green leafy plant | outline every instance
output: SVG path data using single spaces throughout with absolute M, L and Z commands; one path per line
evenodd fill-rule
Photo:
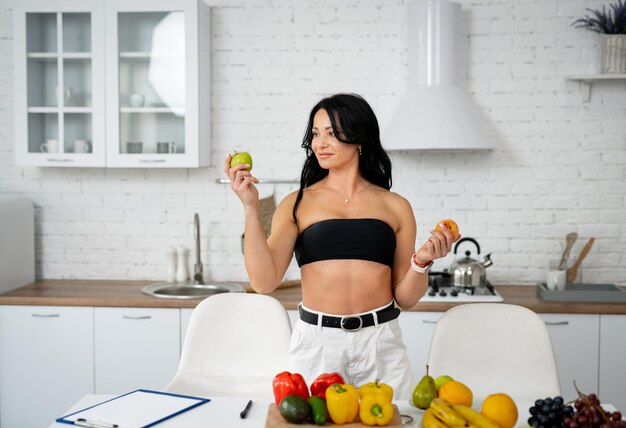
M 626 34 L 626 2 L 623 0 L 617 0 L 617 2 L 609 5 L 608 11 L 606 5 L 602 7 L 602 11 L 590 9 L 586 9 L 590 14 L 573 22 L 572 25 L 577 28 L 581 28 L 603 34 Z

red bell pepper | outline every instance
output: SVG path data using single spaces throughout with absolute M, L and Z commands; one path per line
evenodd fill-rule
M 318 396 L 325 399 L 325 393 L 327 388 L 331 385 L 335 383 L 344 384 L 344 380 L 340 374 L 336 372 L 331 373 L 325 373 L 320 375 L 315 379 L 311 385 L 310 390 L 312 396 Z
M 309 390 L 303 377 L 297 373 L 291 373 L 287 371 L 283 371 L 275 376 L 272 383 L 275 400 L 277 407 L 279 406 L 283 398 L 289 395 L 297 395 L 301 397 L 306 401 L 309 397 Z

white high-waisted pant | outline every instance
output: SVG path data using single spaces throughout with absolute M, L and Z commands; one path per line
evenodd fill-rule
M 290 345 L 290 372 L 301 374 L 309 386 L 316 377 L 323 373 L 339 372 L 345 381 L 358 387 L 365 383 L 372 382 L 378 379 L 394 388 L 394 400 L 410 399 L 415 384 L 398 321 L 394 319 L 385 323 L 363 328 L 357 331 L 345 331 L 340 328 L 322 327 L 297 320 L 293 329 Z M 318 312 L 304 307 L 307 311 L 323 315 Z

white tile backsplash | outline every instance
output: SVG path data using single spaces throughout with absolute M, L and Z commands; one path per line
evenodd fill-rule
M 243 229 L 243 210 L 227 185 L 214 183 L 222 174 L 221 160 L 230 150 L 249 150 L 253 155 L 258 177 L 298 179 L 303 157 L 300 143 L 310 108 L 323 96 L 336 92 L 360 92 L 372 105 L 384 128 L 406 83 L 406 1 L 357 0 L 345 2 L 339 0 L 294 2 L 283 0 L 212 2 L 212 131 L 215 165 L 201 170 L 165 170 L 20 168 L 13 164 L 12 1 L 0 0 L 0 193 L 21 194 L 32 199 L 37 208 L 37 277 L 46 278 L 164 279 L 166 271 L 166 249 L 169 244 L 193 247 L 193 213 L 200 212 L 205 273 L 217 280 L 246 280 L 239 240 Z M 395 171 L 393 190 L 411 200 L 418 223 L 418 241 L 424 240 L 438 219 L 451 216 L 460 223 L 463 235 L 478 238 L 484 254 L 492 252 L 494 263 L 487 273 L 493 282 L 530 282 L 544 279 L 547 261 L 559 256 L 566 232 L 577 231 L 580 237 L 572 252 L 576 255 L 591 235 L 597 239 L 583 266 L 584 279 L 626 284 L 626 81 L 594 82 L 590 103 L 583 103 L 576 82 L 564 80 L 564 75 L 599 71 L 598 36 L 570 27 L 573 20 L 585 14 L 585 7 L 599 7 L 606 2 L 541 0 L 517 1 L 462 0 L 464 40 L 460 73 L 493 132 L 497 149 L 490 153 L 392 153 Z M 297 188 L 291 184 L 259 185 L 262 197 L 274 193 L 277 199 Z M 286 277 L 298 277 L 297 267 L 291 266 Z M 441 268 L 451 261 L 450 257 L 437 263 Z

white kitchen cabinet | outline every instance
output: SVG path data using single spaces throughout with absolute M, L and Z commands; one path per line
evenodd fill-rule
M 44 166 L 105 166 L 105 104 L 103 30 L 104 16 L 102 3 L 94 1 L 75 2 L 68 0 L 43 1 L 38 0 L 18 0 L 13 2 L 15 109 L 15 155 L 17 165 Z
M 611 403 L 623 412 L 626 412 L 626 315 L 600 315 L 600 367 L 598 395 L 603 402 Z M 583 336 L 579 336 L 579 345 L 584 346 L 588 340 Z
M 48 426 L 53 419 L 62 415 L 68 408 L 85 395 L 94 393 L 93 322 L 93 309 L 84 307 L 22 306 L 0 306 L 0 427 L 5 428 L 38 427 Z
M 568 401 L 577 397 L 573 382 L 575 381 L 579 389 L 584 392 L 589 393 L 598 391 L 598 380 L 599 360 L 598 355 L 600 332 L 600 316 L 589 314 L 539 314 L 546 324 L 551 338 L 556 359 L 562 396 Z M 531 348 L 518 351 L 526 353 L 533 353 Z
M 399 318 L 399 322 L 402 332 L 404 342 L 407 348 L 407 352 L 415 378 L 419 380 L 422 376 L 426 374 L 426 367 L 432 336 L 437 322 L 443 314 L 442 312 L 415 312 L 403 311 Z M 439 374 L 429 373 L 435 376 Z
M 299 315 L 297 310 L 288 310 L 287 312 L 290 319 L 290 320 L 292 327 L 292 329 L 296 322 L 299 318 Z
M 158 167 L 196 168 L 210 164 L 210 8 L 201 0 L 86 0 L 79 2 L 68 0 L 18 0 L 14 3 L 15 101 L 16 164 L 37 166 Z
M 139 388 L 161 389 L 172 379 L 177 369 L 180 355 L 180 310 L 167 308 L 94 308 L 95 352 L 95 393 L 100 394 L 119 394 Z
M 107 165 L 118 167 L 196 167 L 209 165 L 210 159 L 210 8 L 201 0 L 110 0 L 105 3 L 106 51 L 107 112 Z

